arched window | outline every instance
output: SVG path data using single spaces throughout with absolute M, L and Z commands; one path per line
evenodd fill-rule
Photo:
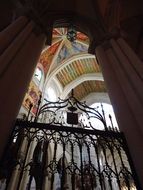
M 98 113 L 97 115 L 99 116 L 96 117 L 91 114 L 93 113 L 89 113 L 89 118 L 88 118 L 86 113 L 82 113 L 79 117 L 79 121 L 82 125 L 82 122 L 86 127 L 91 128 L 91 126 L 95 129 L 101 130 L 105 130 L 105 124 L 107 128 L 118 129 L 118 126 L 113 109 L 111 105 L 106 103 L 104 103 L 98 102 L 100 103 L 95 103 L 90 106 L 91 107 L 95 109 Z M 100 116 L 101 113 L 102 118 L 98 117 Z M 103 119 L 106 122 L 104 123 L 103 124 Z
M 114 111 L 112 105 L 106 103 L 98 102 L 100 103 L 95 103 L 91 105 L 91 107 L 96 108 L 98 108 L 98 110 L 101 114 L 102 112 L 102 108 L 103 108 L 105 116 L 107 126 L 111 126 L 113 124 L 114 127 L 118 128 L 118 126 L 115 116 Z M 102 130 L 103 127 L 100 122 L 99 123 L 98 125 L 100 130 Z M 112 120 L 112 124 L 111 122 L 110 117 L 111 115 Z M 94 118 L 93 121 L 94 123 Z M 102 103 L 102 107 L 101 105 Z M 98 122 L 97 120 L 96 122 Z
M 34 75 L 38 80 L 40 83 L 42 76 L 42 72 L 40 68 L 38 66 L 35 71 L 35 74 Z
M 48 100 L 53 102 L 57 100 L 57 96 L 54 88 L 50 87 L 46 89 L 46 99 L 48 99 Z

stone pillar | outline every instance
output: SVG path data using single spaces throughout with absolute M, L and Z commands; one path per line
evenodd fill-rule
M 21 17 L 13 23 L 0 33 L 0 89 L 0 146 L 0 156 L 2 155 L 12 129 L 14 122 L 19 110 L 23 99 L 35 68 L 42 49 L 45 42 L 45 34 L 40 34 L 38 35 L 33 32 L 35 29 L 35 24 L 31 21 L 30 21 L 25 17 Z
M 23 172 L 23 174 L 19 188 L 19 190 L 25 190 L 27 186 L 30 176 L 29 174 L 30 172 L 30 166 L 27 166 L 26 170 Z M 37 144 L 37 142 L 35 138 L 33 141 L 32 140 L 29 148 L 28 153 L 29 154 L 25 155 L 27 157 L 26 160 L 25 166 L 32 161 L 33 157 L 33 155 L 35 148 Z
M 115 113 L 119 126 L 120 130 L 123 131 L 125 136 L 127 140 L 128 145 L 135 167 L 137 173 L 141 184 L 143 189 L 143 166 L 142 162 L 143 158 L 143 153 L 142 149 L 143 145 L 143 103 L 142 105 L 143 90 L 142 86 L 143 86 L 142 76 L 143 72 L 143 63 L 139 60 L 135 54 L 129 47 L 123 39 L 119 39 L 116 41 L 112 39 L 109 42 L 97 47 L 96 50 L 96 57 L 101 68 L 105 82 Z
M 14 168 L 14 172 L 13 170 L 10 181 L 8 185 L 8 188 L 6 189 L 10 190 L 17 189 L 17 186 L 18 184 L 21 171 L 21 166 L 19 164 Z M 24 138 L 22 143 L 18 151 L 18 159 L 19 157 L 18 161 L 23 162 L 25 158 L 26 154 L 26 150 L 28 145 L 28 141 L 27 138 Z

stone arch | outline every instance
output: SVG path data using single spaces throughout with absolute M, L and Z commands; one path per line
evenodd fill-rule
M 72 89 L 73 89 L 80 84 L 85 81 L 92 80 L 96 80 L 103 81 L 103 78 L 101 73 L 96 73 L 92 74 L 86 74 L 82 75 L 75 80 L 70 83 L 65 87 L 63 92 L 61 96 L 62 99 L 66 98 L 66 97 L 69 93 L 71 90 Z

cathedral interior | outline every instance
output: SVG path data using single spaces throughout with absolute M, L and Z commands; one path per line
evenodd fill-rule
M 88 190 L 143 190 L 143 154 L 142 150 L 143 144 L 143 33 L 143 1 L 123 0 L 72 0 L 68 1 L 62 0 L 1 0 L 0 7 L 0 110 L 0 190 Z

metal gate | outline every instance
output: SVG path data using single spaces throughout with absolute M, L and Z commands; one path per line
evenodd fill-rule
M 124 135 L 115 128 L 114 128 L 111 116 L 109 116 L 111 123 L 107 125 L 103 107 L 101 104 L 101 111 L 95 108 L 91 108 L 75 99 L 73 95 L 66 100 L 60 100 L 57 102 L 47 102 L 42 106 L 40 108 L 40 99 L 37 108 L 37 112 L 35 118 L 30 117 L 30 109 L 26 118 L 22 120 L 17 120 L 9 142 L 3 158 L 0 170 L 0 175 L 1 189 L 16 190 L 28 190 L 32 189 L 41 190 L 121 190 L 130 190 L 141 189 L 138 184 L 137 177 L 130 158 Z M 97 130 L 95 126 L 97 119 L 103 124 L 104 130 Z M 32 105 L 30 107 L 31 110 Z

